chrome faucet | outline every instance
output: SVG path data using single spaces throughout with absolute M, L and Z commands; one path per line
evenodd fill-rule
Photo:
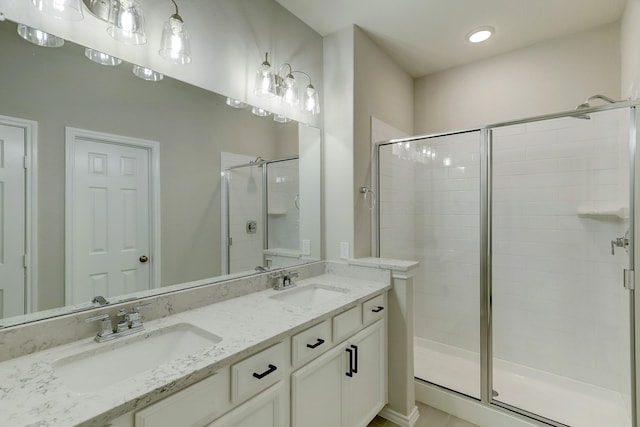
M 299 277 L 299 272 L 295 270 L 291 270 L 287 272 L 283 271 L 272 273 L 271 278 L 273 281 L 273 288 L 276 290 L 283 290 L 291 288 L 297 286 L 291 279 Z
M 144 306 L 148 305 L 151 303 L 146 303 L 133 307 L 128 313 L 124 308 L 120 308 L 117 315 L 120 319 L 117 324 L 115 329 L 113 328 L 109 314 L 105 313 L 85 319 L 85 322 L 101 321 L 100 330 L 95 337 L 96 342 L 103 342 L 112 340 L 116 338 L 133 334 L 144 330 L 139 309 Z

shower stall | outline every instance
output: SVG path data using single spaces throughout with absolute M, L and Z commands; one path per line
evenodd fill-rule
M 378 198 L 376 220 L 378 256 L 420 261 L 420 269 L 415 279 L 414 363 L 417 381 L 452 396 L 545 425 L 583 427 L 635 427 L 635 381 L 633 281 L 634 189 L 637 104 L 629 101 L 597 107 L 582 105 L 580 110 L 461 131 L 393 140 L 376 144 L 374 152 Z
M 257 267 L 282 267 L 298 263 L 299 253 L 299 165 L 298 157 L 292 157 L 267 161 L 258 157 L 255 161 L 226 169 L 223 174 L 225 193 L 224 201 L 225 205 L 226 240 L 225 273 L 229 274 L 252 271 Z

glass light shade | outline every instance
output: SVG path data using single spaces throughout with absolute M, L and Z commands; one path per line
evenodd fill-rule
M 81 0 L 32 0 L 33 3 L 39 11 L 46 13 L 60 19 L 75 21 L 83 20 L 83 15 L 81 3 Z
M 257 71 L 255 83 L 254 92 L 257 96 L 264 97 L 271 97 L 275 96 L 276 92 L 275 81 L 275 77 L 271 66 L 266 59 L 260 66 Z
M 34 28 L 27 26 L 23 24 L 19 24 L 17 28 L 18 34 L 24 39 L 36 45 L 43 47 L 60 47 L 64 45 L 64 39 Z
M 319 114 L 320 110 L 319 102 L 319 98 L 317 90 L 315 89 L 313 85 L 309 84 L 305 90 L 303 98 L 303 111 L 310 114 L 315 115 Z
M 96 63 L 101 65 L 112 66 L 117 66 L 121 64 L 122 60 L 113 56 L 104 53 L 90 48 L 85 48 L 85 57 Z
M 227 97 L 226 102 L 227 105 L 233 108 L 239 108 L 237 109 L 243 108 L 247 106 L 247 104 L 243 102 L 233 98 Z
M 288 105 L 293 106 L 297 105 L 299 102 L 297 82 L 291 73 L 282 81 L 282 102 Z
M 271 113 L 269 111 L 259 107 L 254 106 L 253 108 L 252 106 L 252 113 L 257 116 L 262 117 L 266 117 L 270 115 Z
M 189 39 L 189 35 L 181 18 L 177 15 L 172 15 L 164 25 L 161 41 L 161 47 L 159 51 L 160 56 L 171 63 L 178 64 L 187 64 L 191 62 Z
M 133 65 L 133 73 L 138 77 L 144 80 L 149 81 L 156 82 L 162 80 L 164 77 L 164 75 L 153 70 L 148 68 L 137 65 Z
M 117 40 L 127 44 L 140 45 L 146 43 L 145 25 L 145 21 L 143 12 L 136 0 L 119 0 L 119 4 L 111 9 L 112 16 L 109 17 L 110 25 L 107 29 L 107 33 L 112 37 Z
M 275 122 L 282 123 L 287 123 L 291 121 L 291 119 L 283 115 L 274 113 L 274 115 L 273 119 Z

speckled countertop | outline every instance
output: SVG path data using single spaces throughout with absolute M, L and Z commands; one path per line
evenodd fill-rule
M 60 379 L 54 370 L 55 361 L 109 344 L 96 342 L 90 338 L 13 359 L 0 363 L 0 427 L 41 427 L 90 426 L 100 427 L 122 414 L 143 407 L 214 373 L 222 367 L 233 363 L 256 351 L 260 350 L 390 288 L 389 281 L 372 281 L 325 274 L 300 281 L 297 288 L 314 284 L 320 284 L 349 290 L 332 299 L 311 307 L 301 307 L 276 300 L 268 297 L 288 291 L 267 290 L 253 293 L 159 319 L 145 322 L 146 332 L 124 337 L 117 340 L 137 340 L 154 331 L 184 322 L 223 338 L 221 342 L 189 356 L 174 360 L 104 388 L 97 392 L 85 393 L 74 392 Z

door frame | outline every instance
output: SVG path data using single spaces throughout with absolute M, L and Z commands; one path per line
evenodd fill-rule
M 65 127 L 65 261 L 65 305 L 71 304 L 73 292 L 72 280 L 73 262 L 73 244 L 72 233 L 73 215 L 72 208 L 74 200 L 73 196 L 74 180 L 72 171 L 74 166 L 75 151 L 74 142 L 79 139 L 148 150 L 149 154 L 149 217 L 150 257 L 152 261 L 150 269 L 150 289 L 161 287 L 161 263 L 152 260 L 161 260 L 160 217 L 160 142 L 70 127 Z
M 21 128 L 25 130 L 25 158 L 24 162 L 25 174 L 25 250 L 24 259 L 25 279 L 24 283 L 25 289 L 25 313 L 38 311 L 38 194 L 38 122 L 31 120 L 0 115 L 0 124 Z

